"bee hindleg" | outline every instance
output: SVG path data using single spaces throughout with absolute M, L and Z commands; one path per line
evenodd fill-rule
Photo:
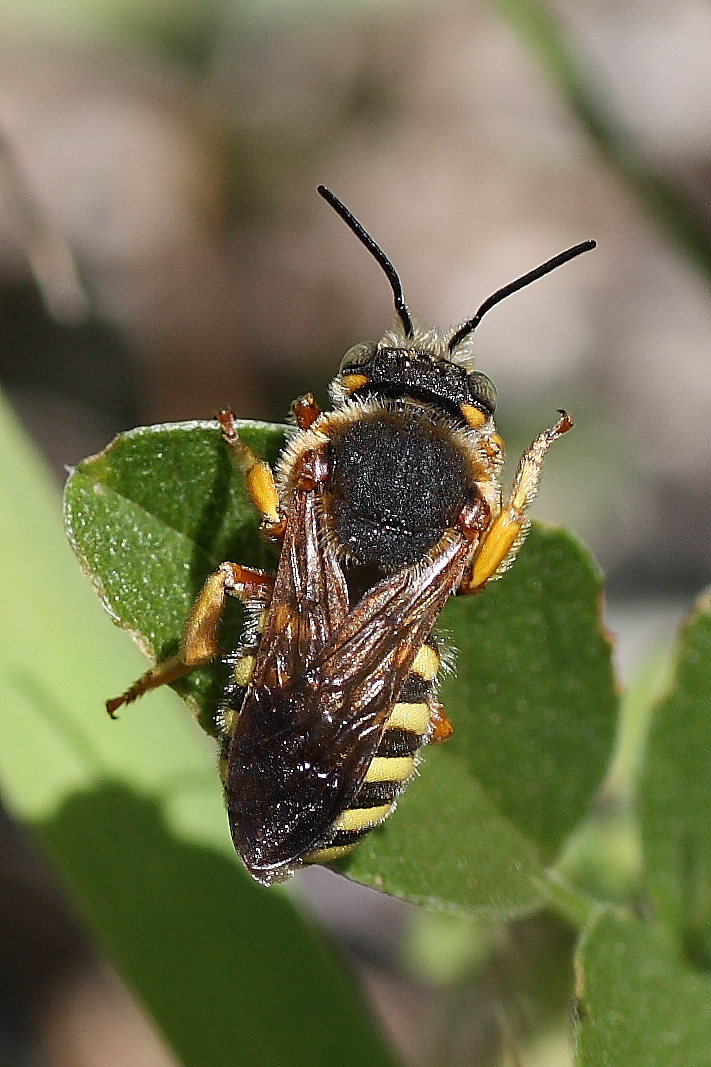
M 207 664 L 219 654 L 218 630 L 227 594 L 234 595 L 245 601 L 256 600 L 269 601 L 275 580 L 264 572 L 225 561 L 207 579 L 187 619 L 178 653 L 148 670 L 121 695 L 106 702 L 107 711 L 112 718 L 120 706 L 130 703 L 149 690 L 174 682 L 197 667 Z
M 454 731 L 454 727 L 448 717 L 442 704 L 433 699 L 429 704 L 431 732 L 429 738 L 429 743 L 439 743 L 448 740 L 452 735 Z
M 279 497 L 271 467 L 257 455 L 249 445 L 240 438 L 234 423 L 234 412 L 224 409 L 217 416 L 221 426 L 224 440 L 230 449 L 239 469 L 244 477 L 247 490 L 254 505 L 262 517 L 262 530 L 271 538 L 279 538 L 283 536 L 285 525 L 279 506 Z
M 524 453 L 518 465 L 510 498 L 483 536 L 469 571 L 465 574 L 458 591 L 462 593 L 474 593 L 481 589 L 489 580 L 502 574 L 513 560 L 524 541 L 528 526 L 525 511 L 538 492 L 544 456 L 552 442 L 570 430 L 573 424 L 569 416 L 561 410 L 558 422 L 540 434 Z

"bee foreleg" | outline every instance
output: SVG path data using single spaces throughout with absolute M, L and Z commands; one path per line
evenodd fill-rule
M 538 492 L 544 456 L 553 441 L 569 431 L 573 427 L 572 419 L 562 410 L 558 422 L 541 433 L 532 443 L 522 456 L 517 469 L 510 497 L 483 536 L 470 569 L 465 574 L 458 591 L 462 593 L 473 593 L 479 591 L 490 579 L 503 573 L 515 557 L 525 538 L 528 525 L 526 510 Z
M 298 427 L 301 429 L 309 429 L 321 414 L 321 409 L 310 392 L 295 399 L 291 405 L 291 409 Z
M 239 469 L 244 477 L 247 490 L 254 505 L 262 517 L 262 530 L 272 539 L 283 537 L 285 523 L 280 511 L 278 494 L 272 470 L 266 462 L 260 459 L 250 446 L 240 438 L 234 423 L 234 415 L 232 411 L 224 410 L 219 412 L 217 417 L 222 429 L 224 441 L 231 450 Z
M 264 572 L 225 561 L 207 579 L 187 619 L 179 649 L 176 655 L 150 668 L 119 697 L 108 700 L 105 707 L 112 718 L 120 706 L 130 703 L 149 690 L 174 682 L 197 667 L 207 664 L 221 652 L 218 640 L 218 630 L 227 595 L 234 595 L 244 601 L 255 600 L 269 601 L 275 580 Z

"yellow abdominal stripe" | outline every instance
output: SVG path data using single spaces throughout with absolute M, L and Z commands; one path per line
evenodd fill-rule
M 435 649 L 428 645 L 424 645 L 419 649 L 412 666 L 412 673 L 416 674 L 424 680 L 429 682 L 434 681 L 438 673 L 440 665 L 440 658 Z
M 319 864 L 328 864 L 349 854 L 353 851 L 358 843 L 358 838 L 351 843 L 340 845 L 332 846 L 317 850 L 305 857 L 303 861 L 308 864 L 316 863 Z
M 399 702 L 394 705 L 393 710 L 387 722 L 386 729 L 397 728 L 409 731 L 423 737 L 429 730 L 430 712 L 428 705 L 424 702 L 412 703 Z
M 234 679 L 237 685 L 241 687 L 246 688 L 252 677 L 257 658 L 253 655 L 245 655 L 236 662 L 234 669 Z
M 400 757 L 374 757 L 369 767 L 364 782 L 403 782 L 410 777 L 414 769 L 414 757 L 409 755 Z
M 337 819 L 332 828 L 334 833 L 339 831 L 354 832 L 370 829 L 385 819 L 392 810 L 393 801 L 385 804 L 374 807 L 362 809 L 348 809 Z M 318 849 L 303 858 L 303 862 L 326 864 L 330 863 L 349 854 L 358 842 L 358 837 L 353 841 Z
M 239 716 L 238 712 L 231 708 L 228 708 L 224 710 L 219 719 L 219 723 L 220 731 L 223 735 L 232 736 L 235 730 Z
M 392 806 L 392 801 L 375 807 L 348 809 L 342 813 L 332 826 L 335 831 L 356 831 L 373 826 L 385 819 L 389 813 Z

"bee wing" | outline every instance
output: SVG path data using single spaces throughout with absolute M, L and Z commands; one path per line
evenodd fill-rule
M 318 486 L 315 490 L 295 490 L 290 510 L 268 615 L 261 637 L 254 678 L 272 689 L 283 689 L 325 647 L 348 613 L 349 607 L 346 583 L 331 540 L 322 534 L 321 491 Z
M 281 654 L 299 673 L 281 673 L 277 679 L 272 656 L 267 648 L 262 671 L 257 663 L 253 683 L 245 699 L 230 750 L 227 802 L 235 847 L 254 876 L 266 882 L 275 880 L 325 840 L 335 820 L 349 805 L 363 781 L 376 750 L 389 713 L 405 681 L 417 653 L 476 548 L 476 543 L 451 530 L 424 561 L 384 579 L 367 592 L 333 630 L 326 642 L 319 641 L 327 622 L 314 643 L 301 642 L 296 657 L 291 651 Z M 310 550 L 295 538 L 287 566 L 290 587 Z M 324 590 L 340 583 L 334 574 L 326 573 L 313 580 Z M 292 637 L 301 632 L 298 618 L 287 619 Z M 336 560 L 321 554 L 321 566 L 339 568 Z M 274 598 L 282 600 L 278 577 Z M 273 608 L 275 632 L 280 605 Z M 322 545 L 316 522 L 314 541 Z M 326 620 L 327 610 L 322 604 L 321 614 Z

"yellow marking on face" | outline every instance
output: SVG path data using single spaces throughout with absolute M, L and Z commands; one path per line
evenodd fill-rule
M 424 680 L 429 682 L 436 678 L 440 665 L 440 659 L 438 654 L 430 645 L 424 645 L 419 649 L 412 666 L 412 672 L 416 674 Z
M 383 820 L 390 813 L 392 802 L 374 807 L 351 809 L 344 811 L 335 822 L 333 826 L 333 830 L 355 831 L 374 826 Z
M 257 658 L 253 655 L 246 655 L 237 660 L 234 669 L 234 680 L 238 686 L 246 688 L 252 678 Z
M 403 782 L 410 777 L 414 769 L 414 757 L 410 755 L 399 757 L 374 757 L 365 776 L 365 782 Z
M 466 404 L 460 404 L 460 410 L 464 418 L 469 426 L 474 429 L 480 429 L 486 423 L 488 416 L 478 408 L 472 405 Z
M 474 562 L 472 577 L 472 586 L 477 587 L 487 581 L 497 570 L 506 557 L 521 532 L 523 524 L 523 516 L 514 509 L 506 509 L 497 518 L 488 531 L 482 543 L 480 551 Z
M 354 373 L 343 375 L 340 380 L 340 383 L 345 392 L 351 393 L 365 385 L 368 384 L 369 379 L 366 375 Z
M 272 472 L 268 465 L 260 462 L 247 471 L 246 478 L 248 490 L 258 510 L 271 522 L 279 522 L 279 501 Z
M 257 620 L 257 633 L 263 633 L 267 623 L 269 608 L 264 608 L 260 613 Z
M 399 702 L 394 705 L 392 713 L 386 724 L 386 728 L 398 728 L 413 732 L 418 735 L 423 736 L 427 733 L 430 719 L 430 711 L 428 705 L 424 703 L 413 703 Z

